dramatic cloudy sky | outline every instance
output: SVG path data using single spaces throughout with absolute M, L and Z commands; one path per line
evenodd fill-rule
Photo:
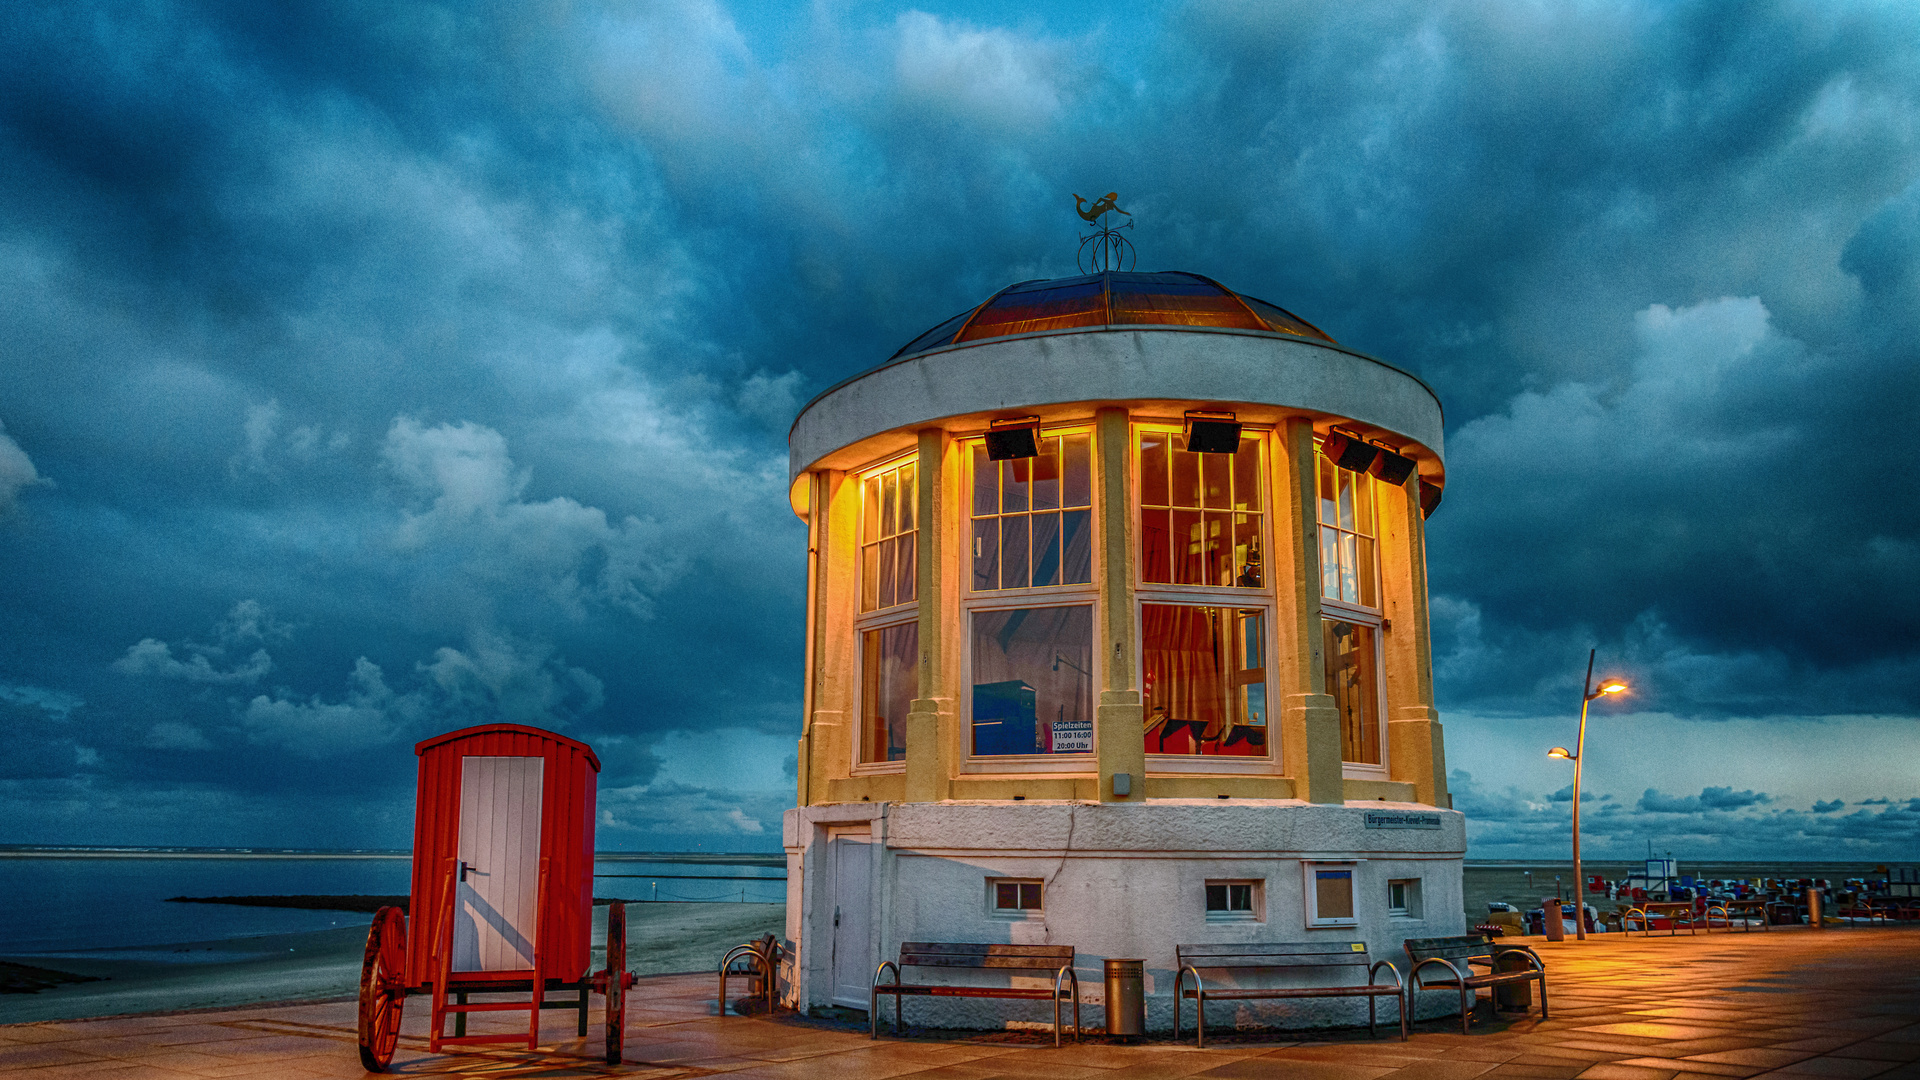
M 1920 459 L 1911 430 L 1920 383 L 1920 7 L 1905 3 L 1177 3 L 1120 5 L 773 3 L 25 3 L 0 14 L 0 819 L 0 842 L 405 845 L 416 738 L 496 718 L 555 726 L 601 751 L 604 848 L 776 847 L 798 730 L 803 532 L 784 505 L 784 434 L 799 402 L 1010 281 L 1072 272 L 1071 193 L 1121 192 L 1146 266 L 1194 269 L 1298 311 L 1346 343 L 1421 373 L 1447 403 L 1450 488 L 1430 526 L 1437 676 L 1456 794 L 1481 857 L 1562 851 L 1569 770 L 1542 751 L 1569 742 L 1588 647 L 1637 688 L 1594 720 L 1587 815 L 1590 853 L 1915 858 L 1920 813 Z

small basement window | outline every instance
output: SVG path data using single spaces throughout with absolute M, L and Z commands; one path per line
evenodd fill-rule
M 1306 923 L 1308 927 L 1354 926 L 1359 922 L 1355 916 L 1354 864 L 1305 863 Z
M 1236 881 L 1208 881 L 1205 886 L 1206 906 L 1206 918 L 1210 921 L 1260 920 L 1263 908 L 1260 882 L 1248 880 Z
M 1388 915 L 1393 917 L 1418 919 L 1422 917 L 1421 896 L 1421 879 L 1396 879 L 1388 882 Z
M 996 914 L 1017 916 L 1021 915 L 1038 914 L 1043 910 L 1043 883 L 1038 880 L 1000 879 L 989 879 L 989 890 L 992 909 Z

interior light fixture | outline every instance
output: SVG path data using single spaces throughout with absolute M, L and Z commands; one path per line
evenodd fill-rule
M 1329 432 L 1322 444 L 1322 452 L 1332 462 L 1342 468 L 1357 472 L 1369 471 L 1383 451 L 1380 447 L 1368 443 L 1356 435 L 1335 430 Z
M 1034 457 L 1038 455 L 1037 432 L 1039 419 L 1036 415 L 992 421 L 985 438 L 989 459 L 995 461 Z
M 1389 448 L 1381 447 L 1379 455 L 1374 461 L 1368 471 L 1377 478 L 1393 486 L 1402 486 L 1415 471 L 1418 466 L 1414 459 L 1400 454 Z
M 1236 413 L 1195 410 L 1186 412 L 1184 430 L 1186 449 L 1191 452 L 1232 454 L 1237 452 L 1241 438 L 1242 425 L 1237 421 Z

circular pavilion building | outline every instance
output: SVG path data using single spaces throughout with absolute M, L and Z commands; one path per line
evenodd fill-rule
M 1402 960 L 1402 939 L 1463 933 L 1463 825 L 1447 794 L 1441 730 L 1433 705 L 1423 524 L 1444 486 L 1441 403 L 1417 377 L 1344 347 L 1296 315 L 1192 273 L 1113 273 L 1016 283 L 913 340 L 886 362 L 830 388 L 803 407 L 790 432 L 790 502 L 809 532 L 805 697 L 796 807 L 785 814 L 789 1004 L 865 1008 L 877 965 L 909 941 L 1074 945 L 1084 1001 L 1098 1005 L 1103 958 L 1145 958 L 1150 1027 L 1170 1025 L 1176 945 L 1249 942 L 1366 942 L 1375 957 Z M 1031 1004 L 942 998 L 924 1017 L 957 1027 L 1043 1019 Z M 1310 1004 L 1333 1023 L 1365 1003 L 1334 999 Z

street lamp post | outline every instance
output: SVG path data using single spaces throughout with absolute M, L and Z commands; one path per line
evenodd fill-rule
M 1570 755 L 1564 747 L 1553 747 L 1548 756 L 1573 760 L 1575 768 L 1572 790 L 1572 836 L 1573 874 L 1576 884 L 1576 940 L 1585 941 L 1584 899 L 1585 885 L 1581 856 L 1580 829 L 1581 787 L 1585 728 L 1589 703 L 1597 697 L 1620 693 L 1627 689 L 1627 685 L 1619 679 L 1605 678 L 1597 689 L 1592 685 L 1592 673 L 1596 650 L 1590 650 L 1589 664 L 1583 689 L 1583 699 L 1575 750 Z M 1557 911 L 1548 917 L 1561 917 Z

